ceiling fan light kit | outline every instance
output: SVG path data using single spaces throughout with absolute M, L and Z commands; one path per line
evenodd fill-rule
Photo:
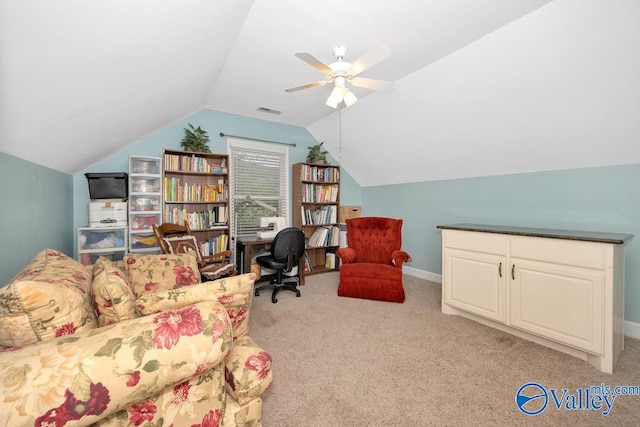
M 347 84 L 357 87 L 379 91 L 392 90 L 393 83 L 379 80 L 357 77 L 360 73 L 391 56 L 390 49 L 380 45 L 361 57 L 353 63 L 343 61 L 348 49 L 343 46 L 335 46 L 333 52 L 336 61 L 327 66 L 307 52 L 297 52 L 296 56 L 324 73 L 327 79 L 285 89 L 286 93 L 333 83 L 334 87 L 326 101 L 326 105 L 335 109 L 344 106 L 349 107 L 359 100 L 354 93 L 348 88 Z

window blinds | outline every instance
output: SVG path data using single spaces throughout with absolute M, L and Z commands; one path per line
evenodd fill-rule
M 231 225 L 234 237 L 254 237 L 259 229 L 259 218 L 266 216 L 281 216 L 285 218 L 288 225 L 288 148 L 275 145 L 229 138 L 228 143 L 228 151 L 230 155 L 230 169 Z M 277 212 L 259 205 L 256 200 L 275 208 Z

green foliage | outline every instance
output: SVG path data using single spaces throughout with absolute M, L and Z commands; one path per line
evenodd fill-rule
M 325 164 L 327 160 L 326 155 L 329 152 L 321 149 L 324 142 L 319 143 L 319 144 L 309 147 L 309 151 L 306 160 L 308 163 L 325 162 Z
M 196 129 L 190 122 L 188 128 L 184 128 L 185 134 L 181 142 L 181 147 L 186 151 L 210 153 L 211 152 L 208 146 L 210 140 L 207 131 L 203 130 L 199 125 Z

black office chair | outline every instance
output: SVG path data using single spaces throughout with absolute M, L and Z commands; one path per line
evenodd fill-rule
M 288 290 L 295 292 L 297 297 L 302 296 L 297 287 L 297 281 L 289 282 L 283 282 L 283 273 L 290 272 L 294 267 L 298 266 L 300 259 L 303 255 L 305 250 L 305 236 L 302 230 L 294 227 L 289 227 L 278 232 L 273 241 L 271 247 L 271 254 L 256 257 L 256 262 L 263 267 L 276 270 L 276 273 L 263 277 L 264 281 L 269 280 L 268 284 L 262 285 L 255 288 L 254 292 L 255 296 L 259 296 L 261 290 L 274 288 L 271 298 L 273 304 L 278 302 L 276 296 L 281 289 Z M 302 273 L 298 271 L 299 276 Z

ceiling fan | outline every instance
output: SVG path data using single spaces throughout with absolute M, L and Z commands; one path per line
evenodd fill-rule
M 333 83 L 334 87 L 326 102 L 329 107 L 336 108 L 343 106 L 349 107 L 358 100 L 354 93 L 347 87 L 347 83 L 354 86 L 379 91 L 387 91 L 393 89 L 393 82 L 357 77 L 360 73 L 386 59 L 391 56 L 391 52 L 386 46 L 379 46 L 373 49 L 352 63 L 347 62 L 343 60 L 347 52 L 347 48 L 343 46 L 335 46 L 333 52 L 336 61 L 327 66 L 307 52 L 299 52 L 294 55 L 326 74 L 326 80 L 317 81 L 286 89 L 286 93 Z

